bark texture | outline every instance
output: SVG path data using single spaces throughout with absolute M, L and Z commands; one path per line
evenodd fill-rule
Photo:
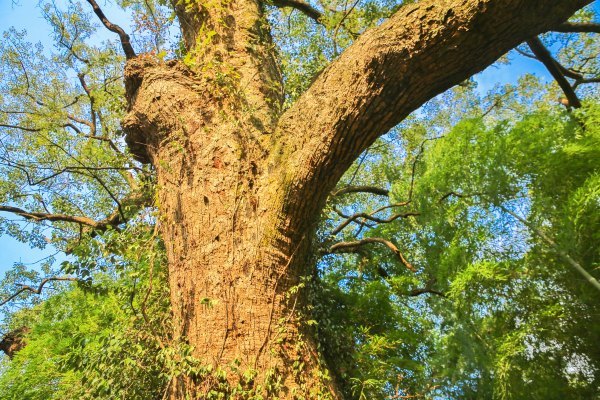
M 18 351 L 22 349 L 26 344 L 25 335 L 31 330 L 27 327 L 23 327 L 6 333 L 0 342 L 0 351 L 4 352 L 11 360 Z
M 282 82 L 261 4 L 252 0 L 237 0 L 208 6 L 196 1 L 174 4 L 188 51 L 187 65 L 176 61 L 161 63 L 143 55 L 128 61 L 125 73 L 129 112 L 123 122 L 130 148 L 139 160 L 154 164 L 158 178 L 158 205 L 161 213 L 160 228 L 167 250 L 176 338 L 194 346 L 194 355 L 212 366 L 238 365 L 239 371 L 258 370 L 255 380 L 241 383 L 239 376 L 229 376 L 230 384 L 257 388 L 273 373 L 281 380 L 269 392 L 273 398 L 342 398 L 335 382 L 322 378 L 327 367 L 320 362 L 308 331 L 303 328 L 297 312 L 304 299 L 293 289 L 310 270 L 310 244 L 315 224 L 329 192 L 357 156 L 380 136 L 429 99 L 478 72 L 524 40 L 560 24 L 590 0 L 429 0 L 406 6 L 384 24 L 366 33 L 320 75 L 298 102 L 281 116 Z M 170 390 L 172 399 L 205 397 L 211 383 L 189 377 L 175 381 Z

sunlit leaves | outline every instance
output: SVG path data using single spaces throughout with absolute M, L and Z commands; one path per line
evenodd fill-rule
M 497 94 L 491 106 L 462 88 L 435 101 L 389 136 L 403 144 L 393 161 L 375 147 L 366 158 L 371 162 L 348 173 L 346 184 L 392 186 L 390 202 L 411 201 L 400 209 L 418 211 L 419 216 L 386 224 L 359 227 L 360 219 L 336 236 L 340 241 L 364 237 L 383 237 L 395 241 L 419 271 L 413 275 L 386 251 L 379 248 L 362 248 L 358 254 L 328 258 L 321 268 L 325 284 L 338 288 L 329 294 L 344 303 L 344 325 L 354 339 L 354 362 L 363 366 L 348 373 L 356 393 L 366 392 L 375 397 L 394 394 L 393 385 L 398 385 L 408 393 L 428 394 L 433 381 L 437 396 L 457 398 L 509 398 L 566 396 L 585 398 L 593 394 L 600 370 L 599 359 L 593 347 L 598 340 L 598 324 L 593 322 L 597 309 L 597 292 L 570 269 L 553 247 L 549 247 L 530 226 L 543 231 L 593 273 L 597 274 L 598 256 L 598 144 L 597 104 L 590 100 L 583 110 L 571 114 L 548 102 L 551 97 L 536 79 L 529 77 Z M 371 204 L 384 201 L 378 196 L 356 195 L 333 200 L 332 205 L 347 213 L 374 209 Z M 381 324 L 381 320 L 411 321 L 429 330 L 426 336 L 413 337 L 412 327 L 399 324 Z M 397 369 L 406 377 L 400 382 L 389 375 L 385 384 L 377 379 L 382 363 L 390 371 Z M 369 345 L 384 337 L 394 343 L 387 354 Z M 332 212 L 324 224 L 323 235 L 342 218 Z M 464 107 L 463 118 L 449 117 L 449 109 Z M 338 313 L 329 313 L 331 323 L 339 333 Z M 507 210 L 528 221 L 529 227 L 513 217 Z M 493 104 L 498 101 L 510 108 L 506 111 Z M 365 355 L 381 364 L 365 363 Z M 402 353 L 406 347 L 414 346 L 410 355 Z M 377 301 L 364 310 L 361 303 Z M 382 184 L 381 177 L 396 177 Z M 393 165 L 395 173 L 383 173 Z M 402 344 L 392 341 L 400 335 Z

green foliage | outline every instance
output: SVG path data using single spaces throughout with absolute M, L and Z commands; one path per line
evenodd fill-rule
M 591 101 L 577 113 L 535 108 L 517 119 L 498 116 L 467 117 L 454 124 L 438 125 L 431 136 L 433 121 L 426 115 L 408 122 L 398 134 L 404 142 L 405 157 L 391 162 L 385 153 L 368 155 L 373 161 L 362 170 L 350 171 L 348 184 L 374 184 L 382 176 L 390 176 L 391 203 L 409 203 L 388 211 L 387 216 L 408 210 L 419 214 L 414 218 L 402 218 L 370 228 L 360 227 L 361 219 L 339 234 L 348 241 L 364 237 L 390 237 L 418 270 L 414 275 L 384 248 L 362 248 L 357 255 L 332 257 L 320 266 L 322 283 L 327 288 L 322 320 L 324 346 L 334 354 L 345 354 L 341 368 L 356 397 L 375 398 L 399 394 L 461 398 L 594 398 L 600 379 L 600 359 L 594 345 L 599 341 L 600 327 L 593 317 L 598 313 L 598 292 L 567 265 L 558 253 L 566 252 L 597 278 L 600 258 L 598 243 L 599 220 L 598 163 L 600 147 L 597 102 Z M 348 215 L 359 210 L 376 210 L 382 203 L 370 196 L 356 195 L 334 200 L 336 209 Z M 323 223 L 324 244 L 332 239 L 324 235 L 342 220 L 336 213 Z M 554 240 L 557 247 L 551 247 L 539 235 L 537 229 Z M 527 227 L 507 212 L 511 211 L 529 222 Z M 434 289 L 436 293 L 415 295 L 421 288 Z M 443 114 L 443 105 L 431 104 L 437 114 Z M 462 102 L 460 92 L 453 101 Z M 394 166 L 396 173 L 385 172 Z M 477 116 L 477 108 L 468 113 Z M 375 215 L 385 218 L 384 211 Z
M 93 284 L 73 284 L 29 309 L 15 314 L 9 322 L 9 327 L 28 326 L 27 346 L 16 354 L 14 360 L 3 359 L 0 380 L 0 397 L 8 399 L 127 398 L 157 398 L 168 382 L 172 372 L 168 361 L 173 357 L 173 349 L 164 348 L 170 333 L 168 292 L 166 283 L 164 251 L 153 229 L 144 224 L 137 224 L 118 234 L 114 232 L 78 246 L 76 261 L 64 263 L 63 270 L 78 270 L 80 276 L 93 276 Z M 107 263 L 113 267 L 107 271 Z
M 320 3 L 319 9 L 325 9 L 318 25 L 303 13 L 290 8 L 281 9 L 273 8 L 268 15 L 276 45 L 279 50 L 280 61 L 285 82 L 286 103 L 287 107 L 308 87 L 320 72 L 361 34 L 368 28 L 379 24 L 401 6 L 412 2 L 412 0 L 406 1 L 372 0 L 350 2 L 335 0 Z

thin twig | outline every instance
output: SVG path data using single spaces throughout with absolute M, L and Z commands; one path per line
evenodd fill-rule
M 41 293 L 46 283 L 53 281 L 79 281 L 79 279 L 74 277 L 49 277 L 43 279 L 37 288 L 27 285 L 20 285 L 21 287 L 20 289 L 1 302 L 0 303 L 0 307 L 6 304 L 15 298 L 23 292 L 28 291 L 38 295 Z

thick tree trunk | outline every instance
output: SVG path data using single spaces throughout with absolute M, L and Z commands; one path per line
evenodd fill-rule
M 318 382 L 318 366 L 309 341 L 301 340 L 297 314 L 299 298 L 291 291 L 306 271 L 309 238 L 291 234 L 284 229 L 276 229 L 275 185 L 269 183 L 263 167 L 267 153 L 263 146 L 271 121 L 261 121 L 241 104 L 242 100 L 219 93 L 232 88 L 213 87 L 211 80 L 196 76 L 180 64 L 160 65 L 142 59 L 128 64 L 127 77 L 136 80 L 143 73 L 133 109 L 125 123 L 130 133 L 141 129 L 152 142 L 146 142 L 148 156 L 157 170 L 158 182 L 158 202 L 161 217 L 159 223 L 169 262 L 169 274 L 176 340 L 182 340 L 193 346 L 195 356 L 205 364 L 221 368 L 228 373 L 233 365 L 244 375 L 257 373 L 253 385 L 274 386 L 271 390 L 277 398 L 292 398 L 293 392 L 306 397 Z M 186 393 L 201 398 L 214 387 L 212 379 L 195 381 L 191 379 L 180 379 L 173 388 L 173 398 L 183 398 Z M 229 384 L 233 388 L 240 383 L 241 376 L 229 373 Z M 282 379 L 280 392 L 270 376 Z
M 306 273 L 309 250 L 309 231 L 291 232 L 283 225 L 276 193 L 280 189 L 265 168 L 270 142 L 281 104 L 281 77 L 274 61 L 269 33 L 262 31 L 264 22 L 257 3 L 240 1 L 220 10 L 180 10 L 180 19 L 199 30 L 185 35 L 192 57 L 186 66 L 178 62 L 161 63 L 142 57 L 130 61 L 126 68 L 126 84 L 131 110 L 123 122 L 130 148 L 140 160 L 152 163 L 156 167 L 161 231 L 168 257 L 175 340 L 187 342 L 193 349 L 193 355 L 205 365 L 220 369 L 227 375 L 225 387 L 216 377 L 184 376 L 172 383 L 171 398 L 205 398 L 210 391 L 218 388 L 232 398 L 244 398 L 239 392 L 247 390 L 277 398 L 312 398 L 311 392 L 336 393 L 321 376 L 313 343 L 302 331 L 298 316 L 303 300 L 295 288 Z M 207 40 L 210 36 L 210 46 L 200 48 L 193 44 Z M 205 23 L 214 20 L 228 21 L 225 25 Z
M 485 67 L 518 43 L 561 22 L 589 0 L 463 0 L 423 1 L 403 8 L 385 24 L 366 33 L 323 73 L 293 107 L 280 118 L 281 82 L 268 31 L 258 3 L 252 0 L 236 0 L 206 8 L 194 2 L 176 8 L 188 50 L 187 67 L 178 62 L 159 62 L 143 56 L 130 60 L 126 67 L 126 86 L 130 109 L 123 123 L 130 149 L 140 160 L 154 164 L 158 178 L 159 225 L 167 250 L 176 340 L 186 341 L 194 349 L 192 354 L 206 364 L 226 371 L 230 398 L 243 398 L 239 390 L 252 389 L 275 398 L 341 398 L 338 390 L 327 375 L 299 313 L 304 300 L 296 289 L 309 271 L 310 238 L 327 195 L 350 164 L 368 145 L 425 101 Z M 205 398 L 218 381 L 190 375 L 173 382 L 171 398 Z

